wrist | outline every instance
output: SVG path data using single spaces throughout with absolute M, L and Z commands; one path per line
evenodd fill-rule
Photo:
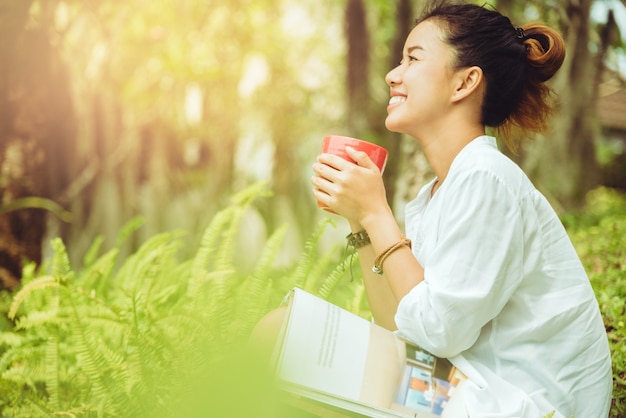
M 372 229 L 377 229 L 381 224 L 385 224 L 390 223 L 396 225 L 395 218 L 391 209 L 387 204 L 385 207 L 380 210 L 376 212 L 372 212 L 364 216 L 358 223 L 360 229 L 364 229 L 368 231 Z
M 365 229 L 358 221 L 350 220 L 348 220 L 350 230 L 354 233 Z

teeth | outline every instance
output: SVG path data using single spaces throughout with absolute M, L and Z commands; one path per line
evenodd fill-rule
M 402 96 L 392 96 L 389 101 L 389 105 L 394 104 L 405 102 L 406 98 Z

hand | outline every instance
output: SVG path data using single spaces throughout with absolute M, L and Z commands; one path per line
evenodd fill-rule
M 314 176 L 312 177 L 313 193 L 318 201 L 336 213 L 346 218 L 353 223 L 362 224 L 364 219 L 382 211 L 388 212 L 389 208 L 386 199 L 385 189 L 380 171 L 366 153 L 347 146 L 346 151 L 348 155 L 355 163 L 347 161 L 340 157 L 330 154 L 319 154 L 317 163 L 313 165 Z

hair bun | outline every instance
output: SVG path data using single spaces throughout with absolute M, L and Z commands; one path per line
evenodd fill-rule
M 530 69 L 529 77 L 539 82 L 544 82 L 552 78 L 562 65 L 565 57 L 565 42 L 559 33 L 555 30 L 542 24 L 536 23 L 523 25 L 522 28 L 524 35 L 524 42 L 527 48 L 527 59 Z

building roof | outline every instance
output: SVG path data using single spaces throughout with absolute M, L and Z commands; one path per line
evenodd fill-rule
M 619 130 L 626 131 L 626 84 L 621 80 L 614 78 L 599 85 L 599 91 L 597 105 L 597 114 L 601 124 L 604 127 Z

